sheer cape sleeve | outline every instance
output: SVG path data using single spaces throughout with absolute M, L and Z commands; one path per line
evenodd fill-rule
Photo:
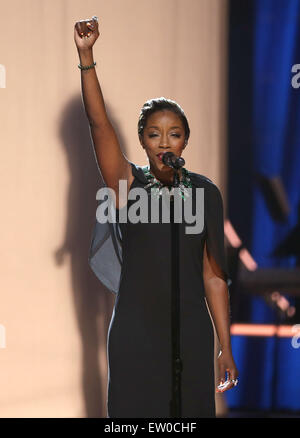
M 96 218 L 92 233 L 90 247 L 88 257 L 88 262 L 93 272 L 105 287 L 111 292 L 117 295 L 119 290 L 123 259 L 122 254 L 122 233 L 118 222 L 112 222 L 108 221 L 104 223 L 100 223 Z M 132 174 L 142 182 L 146 184 L 147 180 L 141 167 L 131 162 L 132 170 Z M 111 204 L 111 217 L 116 217 L 116 208 Z M 97 209 L 101 203 L 107 201 L 105 200 L 100 200 Z M 105 183 L 103 187 L 107 187 Z
M 222 273 L 216 275 L 220 276 L 226 282 L 228 287 L 231 285 L 232 281 L 229 276 L 224 242 L 224 223 L 223 200 L 219 189 L 211 180 L 203 175 L 192 173 L 191 178 L 197 187 L 204 187 L 204 211 L 206 231 L 206 242 L 209 255 L 212 256 L 218 266 L 218 271 Z
M 96 220 L 92 233 L 92 237 L 88 259 L 89 265 L 97 277 L 104 285 L 108 290 L 115 294 L 118 294 L 122 263 L 122 238 L 120 229 L 118 223 L 110 223 L 112 222 L 101 223 Z

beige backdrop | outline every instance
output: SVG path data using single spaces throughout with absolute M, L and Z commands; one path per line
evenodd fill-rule
M 226 46 L 227 0 L 58 0 L 1 0 L 0 81 L 1 156 L 0 186 L 2 207 L 0 336 L 0 417 L 106 417 L 106 334 L 112 311 L 114 297 L 102 287 L 86 263 L 96 208 L 95 195 L 100 183 L 88 126 L 81 99 L 79 61 L 73 37 L 74 22 L 97 15 L 100 23 L 100 36 L 94 48 L 97 71 L 109 113 L 127 157 L 138 164 L 146 164 L 146 156 L 138 141 L 137 122 L 140 108 L 147 99 L 162 96 L 174 99 L 183 107 L 190 123 L 191 135 L 184 157 L 190 170 L 205 174 L 218 184 L 224 196 L 226 145 L 225 101 L 226 77 Z

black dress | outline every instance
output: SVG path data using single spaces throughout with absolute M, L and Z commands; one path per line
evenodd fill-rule
M 162 223 L 161 218 L 159 223 L 119 223 L 102 239 L 100 245 L 94 230 L 90 262 L 99 279 L 112 291 L 116 293 L 116 299 L 108 333 L 107 347 L 108 359 L 108 380 L 107 403 L 108 417 L 124 418 L 136 417 L 149 418 L 153 417 L 169 418 L 172 389 L 171 310 L 171 223 Z M 202 266 L 204 244 L 206 239 L 209 251 L 213 256 L 221 269 L 223 278 L 229 286 L 231 281 L 228 276 L 224 248 L 223 205 L 220 191 L 212 181 L 201 175 L 189 172 L 193 187 L 193 213 L 196 187 L 204 187 L 204 227 L 199 234 L 185 234 L 185 220 L 179 225 L 180 259 L 180 346 L 183 365 L 181 385 L 182 417 L 215 417 L 214 353 L 214 333 L 212 323 L 206 306 Z M 131 188 L 145 187 L 147 180 L 141 168 L 131 162 L 134 178 Z M 106 255 L 101 252 L 108 237 L 111 246 Z M 121 259 L 120 270 L 116 272 L 117 258 Z M 100 272 L 102 263 L 107 266 L 105 272 Z M 136 201 L 128 200 L 127 209 Z M 149 215 L 150 213 L 150 189 L 147 189 L 149 196 Z M 122 237 L 116 239 L 117 229 Z M 115 288 L 108 286 L 112 283 L 119 285 Z M 117 209 L 117 220 L 120 213 Z

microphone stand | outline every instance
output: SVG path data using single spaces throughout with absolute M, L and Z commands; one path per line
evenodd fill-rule
M 171 259 L 172 263 L 171 274 L 171 286 L 172 290 L 171 301 L 171 310 L 172 314 L 171 319 L 172 355 L 172 397 L 170 403 L 170 414 L 171 418 L 181 418 L 181 383 L 182 361 L 180 355 L 180 280 L 179 271 L 180 267 L 179 260 L 179 223 L 174 223 L 174 214 L 175 206 L 174 195 L 170 197 L 170 204 L 171 240 Z M 174 187 L 178 187 L 180 182 L 179 175 L 179 169 L 174 169 L 174 178 L 173 183 Z

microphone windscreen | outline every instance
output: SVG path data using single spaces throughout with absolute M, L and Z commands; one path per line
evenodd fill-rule
M 162 160 L 165 165 L 169 165 L 170 164 L 172 159 L 174 155 L 172 152 L 165 152 L 162 157 Z

